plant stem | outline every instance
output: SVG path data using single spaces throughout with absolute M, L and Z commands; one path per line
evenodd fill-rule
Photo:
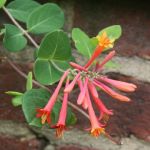
M 3 9 L 7 15 L 8 15 L 11 20 L 22 32 L 31 42 L 36 48 L 39 48 L 39 46 L 34 40 L 28 33 L 25 29 L 23 29 L 20 25 L 13 17 L 9 12 L 7 9 L 8 8 L 3 7 Z
M 31 42 L 36 48 L 39 48 L 39 46 L 34 40 L 28 33 L 25 29 L 23 29 L 20 25 L 13 17 L 5 7 L 3 7 L 3 9 L 5 12 L 9 17 L 12 21 L 22 32 Z M 23 77 L 26 79 L 27 79 L 27 75 L 18 68 L 10 59 L 6 58 L 7 61 L 13 69 L 17 72 Z M 71 106 L 71 107 L 75 109 L 87 118 L 89 119 L 89 118 L 88 114 L 81 109 L 77 106 L 74 104 L 70 102 L 67 103 Z M 45 86 L 44 86 L 38 82 L 34 80 L 32 80 L 33 84 L 35 84 L 35 85 L 44 89 L 50 92 L 52 92 L 50 89 Z M 62 101 L 62 97 L 60 97 L 61 99 Z

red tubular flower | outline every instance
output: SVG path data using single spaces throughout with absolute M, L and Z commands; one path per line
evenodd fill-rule
M 95 137 L 98 137 L 101 133 L 105 134 L 105 130 L 102 126 L 104 125 L 101 125 L 98 121 L 97 117 L 96 116 L 93 108 L 92 105 L 89 94 L 89 91 L 87 96 L 89 97 L 87 97 L 88 109 L 89 116 L 91 124 L 91 135 Z
M 80 89 L 81 91 L 79 95 L 77 100 L 77 104 L 80 105 L 82 104 L 86 94 L 87 87 L 88 81 L 90 79 L 86 78 L 83 86 L 80 86 Z
M 130 98 L 129 98 L 114 91 L 110 88 L 102 83 L 96 80 L 95 79 L 93 83 L 97 86 L 108 94 L 112 96 L 112 97 L 121 101 L 129 102 L 130 100 Z
M 106 33 L 107 32 L 103 32 L 102 34 L 97 36 L 98 41 L 98 45 L 95 50 L 90 59 L 84 67 L 87 68 L 91 65 L 94 60 L 98 57 L 105 48 L 112 48 L 114 43 L 114 39 L 109 39 Z
M 44 122 L 50 123 L 50 115 L 53 107 L 57 99 L 57 97 L 63 82 L 67 76 L 69 72 L 69 70 L 65 71 L 65 72 L 61 78 L 56 89 L 55 90 L 53 94 L 49 100 L 46 106 L 42 109 L 37 109 L 37 113 L 36 117 L 39 118 L 41 118 L 41 123 L 44 124 L 46 123 Z
M 88 85 L 89 91 L 90 91 L 94 101 L 100 112 L 100 115 L 99 120 L 104 119 L 105 121 L 106 117 L 106 116 L 113 115 L 113 114 L 112 110 L 108 110 L 105 105 L 104 105 L 102 101 L 99 97 L 96 89 L 92 82 L 89 82 Z
M 67 92 L 68 93 L 72 91 L 76 83 L 76 82 L 80 76 L 80 73 L 78 73 L 73 80 L 64 90 L 64 92 Z
M 88 107 L 87 100 L 87 98 L 85 98 L 87 97 L 87 93 L 86 91 L 86 97 L 85 97 L 82 103 L 82 107 L 85 109 L 89 108 Z
M 78 70 L 87 72 L 89 71 L 85 68 L 73 62 L 68 63 L 74 68 L 78 69 Z
M 59 116 L 58 122 L 56 126 L 55 125 L 56 131 L 56 137 L 62 137 L 63 133 L 63 132 L 66 128 L 65 122 L 66 122 L 67 111 L 67 107 L 68 97 L 69 93 L 64 93 L 64 95 L 62 105 Z M 66 82 L 66 86 L 64 87 L 67 87 L 69 83 L 69 77 Z
M 100 71 L 105 64 L 112 59 L 116 52 L 114 50 L 110 52 L 100 64 L 99 63 L 97 64 L 96 65 L 95 71 Z
M 85 94 L 85 95 L 83 99 L 79 101 L 81 102 L 80 103 L 81 103 L 83 108 L 86 109 L 88 108 L 87 99 L 87 89 L 86 87 Z M 83 85 L 81 80 L 78 80 L 77 82 L 80 89 L 81 92 L 83 89 Z M 79 103 L 78 101 L 80 100 L 77 100 L 77 103 Z
M 131 92 L 136 91 L 134 90 L 138 87 L 137 86 L 131 83 L 124 82 L 116 80 L 110 79 L 106 77 L 105 78 L 104 76 L 99 78 L 100 80 L 110 84 L 114 86 L 114 87 L 119 89 L 120 90 L 127 92 Z
M 104 47 L 98 45 L 95 50 L 90 59 L 84 67 L 87 68 L 92 64 L 95 59 L 99 56 L 104 49 Z

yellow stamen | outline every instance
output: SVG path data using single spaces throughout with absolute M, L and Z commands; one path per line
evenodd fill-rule
M 59 125 L 57 129 L 56 130 L 56 137 L 60 138 L 61 137 L 63 136 L 63 132 L 65 128 L 65 126 L 63 125 Z
M 103 34 L 97 36 L 98 41 L 100 46 L 106 48 L 112 48 L 114 44 L 114 39 L 109 39 L 109 37 L 108 37 L 106 32 L 101 33 Z
M 105 134 L 105 129 L 103 128 L 95 128 L 91 130 L 91 135 L 95 137 L 98 137 L 101 133 Z
M 44 124 L 45 124 L 47 117 L 46 113 L 45 115 L 44 113 L 41 117 L 41 123 Z

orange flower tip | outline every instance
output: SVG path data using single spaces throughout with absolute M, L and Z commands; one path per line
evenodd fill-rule
M 41 118 L 41 123 L 44 124 L 47 122 L 49 125 L 50 123 L 50 112 L 46 110 L 42 109 L 37 109 L 37 113 L 36 116 L 37 118 Z
M 136 89 L 138 87 L 134 84 L 131 84 L 132 87 Z
M 127 102 L 131 102 L 131 99 L 125 99 L 123 100 L 120 101 Z
M 61 124 L 60 125 L 56 125 L 56 137 L 59 138 L 63 137 L 63 133 L 66 128 L 66 126 Z
M 104 134 L 105 134 L 105 128 L 104 128 L 98 127 L 100 128 L 95 128 L 91 130 L 91 135 L 97 138 L 101 133 Z
M 97 36 L 96 38 L 97 38 L 100 46 L 106 48 L 113 48 L 114 42 L 116 40 L 112 39 L 111 39 L 108 37 L 106 32 L 101 33 L 103 34 Z

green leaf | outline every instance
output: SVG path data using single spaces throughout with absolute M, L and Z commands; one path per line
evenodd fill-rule
M 8 91 L 6 92 L 5 93 L 12 96 L 20 96 L 24 93 L 17 92 L 15 91 Z
M 29 72 L 27 77 L 26 90 L 31 90 L 32 88 L 32 72 Z
M 90 39 L 91 45 L 92 43 L 93 50 L 95 50 L 98 44 L 98 39 L 95 37 L 94 37 Z
M 47 103 L 49 99 L 50 95 L 46 90 L 42 89 L 33 89 L 26 92 L 23 97 L 23 102 L 22 106 L 25 117 L 27 121 L 30 125 L 33 125 L 38 127 L 42 127 L 41 120 L 40 118 L 36 118 L 36 109 L 39 108 L 43 108 Z M 52 124 L 53 124 L 57 123 L 61 106 L 62 105 L 60 101 L 57 101 L 54 106 L 51 114 L 51 118 Z M 66 123 L 67 125 L 71 125 L 75 123 L 76 121 L 75 115 L 72 113 L 71 108 L 68 108 Z
M 5 24 L 5 30 L 6 28 L 5 34 L 3 40 L 4 47 L 10 51 L 11 52 L 15 52 L 19 51 L 25 47 L 27 43 L 27 41 L 25 37 L 23 36 L 21 31 L 16 26 L 9 24 Z
M 12 98 L 12 102 L 13 106 L 18 107 L 16 106 L 21 106 L 22 104 L 22 97 L 24 96 L 21 95 L 19 96 L 14 96 L 16 97 Z
M 48 34 L 42 41 L 40 47 L 38 51 L 38 57 L 36 61 L 34 66 L 34 70 L 35 78 L 41 83 L 47 85 L 52 84 L 58 81 L 65 70 L 70 67 L 68 63 L 68 62 L 71 57 L 71 48 L 69 39 L 67 35 L 67 34 L 62 31 L 55 31 L 53 32 Z
M 0 0 L 0 8 L 1 8 L 5 5 L 6 1 L 7 0 Z
M 43 126 L 42 125 L 40 119 L 41 118 L 36 118 L 36 112 L 37 114 L 36 109 L 39 108 L 43 108 L 46 104 L 47 103 L 50 96 L 50 93 L 45 90 L 41 89 L 32 89 L 28 91 L 23 95 L 23 99 L 22 108 L 26 119 L 29 124 L 32 125 L 39 127 Z
M 7 5 L 8 12 L 9 11 L 14 18 L 22 22 L 27 22 L 28 17 L 32 12 L 34 9 L 40 6 L 40 4 L 32 0 L 15 0 L 11 2 Z
M 70 58 L 71 54 L 71 50 L 70 41 L 66 33 L 60 30 L 52 32 L 48 34 L 47 34 L 43 40 L 42 40 L 38 53 L 38 57 L 40 58 L 47 59 L 62 60 L 66 60 Z
M 51 3 L 47 3 L 43 5 L 33 11 L 28 18 L 27 23 L 27 27 L 28 31 L 34 33 L 38 34 L 42 33 L 51 32 L 62 27 L 64 24 L 64 14 L 62 10 L 55 4 Z
M 120 37 L 122 32 L 121 27 L 120 25 L 112 25 L 114 26 L 110 26 L 106 28 L 104 28 L 104 29 L 100 31 L 98 35 L 100 35 L 104 32 L 106 32 L 108 37 L 110 38 L 108 39 L 112 39 L 116 40 Z
M 66 69 L 70 67 L 68 63 L 66 61 L 52 60 L 51 61 L 42 59 L 37 59 L 34 66 L 34 70 L 35 78 L 41 83 L 45 85 L 51 85 L 58 81 L 62 75 L 62 74 Z
M 75 46 L 78 51 L 85 56 L 89 58 L 90 58 L 94 50 L 95 46 L 92 45 L 94 44 L 92 44 L 90 39 L 82 30 L 78 28 L 74 28 L 72 31 L 72 38 L 75 43 Z
M 66 124 L 67 126 L 70 125 L 74 125 L 77 121 L 77 119 L 74 113 L 73 113 L 71 108 L 69 106 L 67 112 Z

